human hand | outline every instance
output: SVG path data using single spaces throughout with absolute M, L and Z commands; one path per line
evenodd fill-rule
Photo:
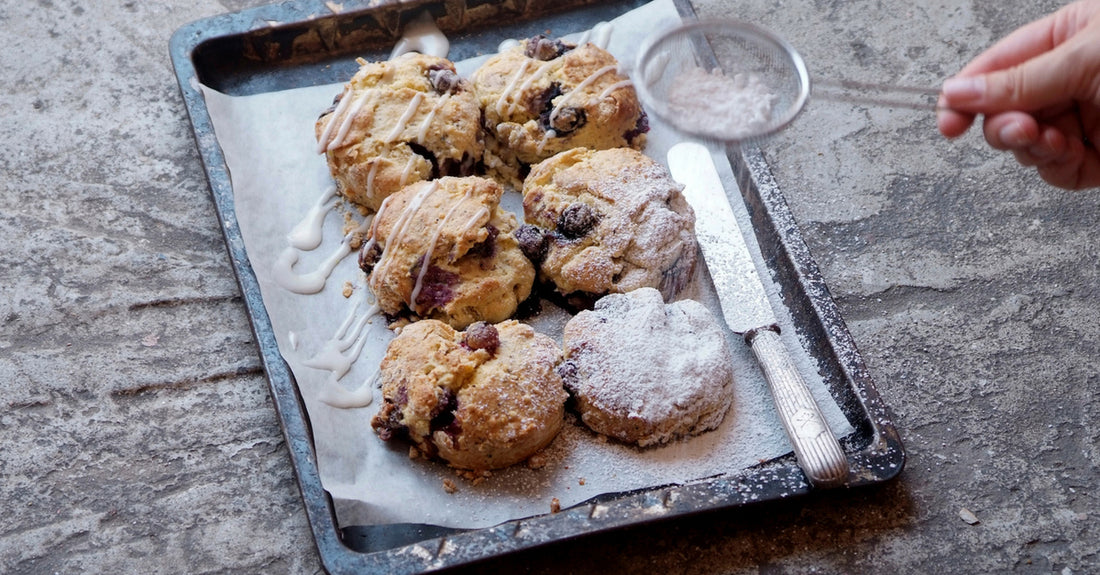
M 978 114 L 984 115 L 983 133 L 991 147 L 1012 152 L 1021 165 L 1036 167 L 1041 177 L 1050 184 L 1067 189 L 1077 189 L 1100 186 L 1100 76 L 1100 0 L 1081 0 L 1017 30 L 974 59 L 955 76 L 944 82 L 938 107 L 937 121 L 940 132 L 951 139 L 968 131 Z

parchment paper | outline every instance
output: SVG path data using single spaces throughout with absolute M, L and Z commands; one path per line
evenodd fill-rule
M 520 465 L 498 472 L 478 484 L 460 478 L 442 463 L 408 458 L 408 446 L 381 442 L 368 425 L 381 403 L 380 390 L 370 381 L 393 334 L 380 316 L 367 314 L 373 300 L 353 254 L 339 260 L 319 294 L 299 295 L 279 286 L 274 271 L 280 256 L 298 255 L 293 271 L 302 275 L 318 269 L 337 252 L 348 227 L 363 221 L 357 212 L 336 199 L 322 201 L 333 185 L 323 157 L 315 152 L 314 121 L 342 88 L 339 84 L 232 98 L 204 87 L 208 109 L 231 173 L 237 221 L 281 350 L 295 376 L 313 428 L 322 483 L 335 500 L 340 526 L 410 522 L 472 529 L 548 512 L 554 497 L 564 508 L 601 494 L 696 480 L 738 470 L 791 451 L 752 353 L 736 335 L 726 332 L 736 377 L 734 404 L 720 428 L 691 439 L 656 448 L 638 449 L 599 439 L 569 416 L 563 432 L 546 451 L 548 464 L 539 470 Z M 680 22 L 670 0 L 657 0 L 611 22 L 608 49 L 626 66 L 634 62 L 634 50 L 649 33 Z M 790 317 L 775 294 L 777 286 L 768 286 L 786 341 L 837 437 L 852 431 L 795 334 Z M 317 249 L 288 251 L 288 234 L 312 211 L 324 217 L 323 240 Z M 700 265 L 694 281 L 679 297 L 700 300 L 720 317 L 720 311 L 706 267 Z M 651 115 L 652 127 L 646 153 L 663 163 L 667 149 L 681 138 Z M 715 155 L 743 230 L 752 229 L 727 161 Z M 548 305 L 533 323 L 537 329 L 558 339 L 568 315 Z M 368 389 L 374 401 L 365 408 L 333 408 L 320 398 L 337 398 Z M 523 220 L 519 192 L 508 191 L 505 204 Z M 318 359 L 345 360 L 349 370 L 316 368 Z M 481 61 L 458 62 L 460 74 L 468 77 Z M 754 238 L 746 231 L 746 237 L 762 268 Z M 442 487 L 447 478 L 459 488 L 452 494 Z

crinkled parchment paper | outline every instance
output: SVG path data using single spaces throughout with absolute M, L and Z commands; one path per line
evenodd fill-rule
M 409 459 L 407 445 L 382 443 L 368 425 L 381 403 L 380 392 L 370 381 L 393 335 L 381 317 L 368 315 L 372 298 L 353 253 L 338 262 L 319 293 L 301 296 L 280 286 L 273 271 L 281 257 L 298 256 L 292 271 L 304 275 L 334 261 L 347 228 L 363 219 L 340 200 L 324 198 L 333 185 L 323 157 L 315 152 L 314 122 L 342 87 L 331 85 L 232 98 L 205 88 L 208 108 L 231 173 L 237 220 L 282 353 L 294 373 L 313 428 L 322 483 L 335 499 L 340 526 L 410 522 L 476 529 L 549 511 L 553 497 L 565 508 L 600 494 L 690 481 L 735 471 L 791 451 L 752 353 L 732 332 L 726 334 L 737 377 L 734 404 L 720 429 L 662 447 L 639 449 L 601 440 L 569 417 L 563 432 L 547 450 L 549 464 L 538 470 L 521 465 L 496 472 L 479 484 L 461 479 L 443 463 Z M 649 33 L 680 21 L 670 0 L 658 0 L 612 21 L 607 48 L 627 67 L 634 61 L 634 50 Z M 852 431 L 797 339 L 791 321 L 775 294 L 776 286 L 769 286 L 787 342 L 835 433 L 844 436 Z M 315 249 L 288 250 L 288 234 L 312 212 L 324 217 L 322 243 Z M 697 299 L 720 314 L 712 283 L 702 265 L 681 298 Z M 680 138 L 654 117 L 646 153 L 663 163 L 666 150 Z M 549 305 L 533 323 L 539 330 L 558 338 L 567 315 Z M 361 408 L 334 408 L 320 399 L 337 397 L 365 389 L 373 393 L 373 403 Z M 719 155 L 720 167 L 744 230 L 752 230 L 728 165 Z M 522 218 L 519 194 L 509 190 L 505 204 Z M 459 73 L 468 77 L 480 61 L 459 62 Z M 443 487 L 445 478 L 454 482 L 458 491 L 449 494 Z M 345 374 L 333 367 L 342 361 L 349 367 Z M 660 353 L 660 342 L 654 341 L 654 353 Z

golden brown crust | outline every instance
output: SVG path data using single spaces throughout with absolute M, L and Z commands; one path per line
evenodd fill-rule
M 665 168 L 635 149 L 621 148 L 600 151 L 578 148 L 560 154 L 534 166 L 525 181 L 523 190 L 525 221 L 544 230 L 548 238 L 546 252 L 539 265 L 540 278 L 553 283 L 561 294 L 580 292 L 595 295 L 625 292 L 643 287 L 658 288 L 667 300 L 672 298 L 691 279 L 697 256 L 693 212 Z
M 618 62 L 610 53 L 592 44 L 586 44 L 567 51 L 558 57 L 546 61 L 528 56 L 530 39 L 509 50 L 490 58 L 474 75 L 472 80 L 483 115 L 483 122 L 492 137 L 487 141 L 486 164 L 489 169 L 517 181 L 521 164 L 533 164 L 565 150 L 581 146 L 597 149 L 632 146 L 640 149 L 644 144 L 648 124 L 644 111 L 628 78 L 617 70 Z
M 480 109 L 468 83 L 457 78 L 453 63 L 445 59 L 410 52 L 394 60 L 379 62 L 363 62 L 360 69 L 347 84 L 337 104 L 320 116 L 314 127 L 320 149 L 325 150 L 331 173 L 341 193 L 351 201 L 369 210 L 377 210 L 384 198 L 408 184 L 444 175 L 466 175 L 481 161 L 484 147 L 479 132 Z
M 461 329 L 476 321 L 498 322 L 508 318 L 530 294 L 535 275 L 534 267 L 523 254 L 512 234 L 516 226 L 515 217 L 498 206 L 503 189 L 493 180 L 473 176 L 462 178 L 447 177 L 411 185 L 390 197 L 381 208 L 371 229 L 373 242 L 364 247 L 365 255 L 361 260 L 369 271 L 368 283 L 382 311 L 393 316 L 409 311 L 418 318 L 435 318 Z
M 384 405 L 371 424 L 385 440 L 402 433 L 424 453 L 442 458 L 457 468 L 475 470 L 499 469 L 523 461 L 550 443 L 562 427 L 566 393 L 555 369 L 561 359 L 561 351 L 555 342 L 526 325 L 511 320 L 492 326 L 498 341 L 493 349 L 472 349 L 466 342 L 467 333 L 458 332 L 439 321 L 427 320 L 408 325 L 391 343 L 380 367 Z

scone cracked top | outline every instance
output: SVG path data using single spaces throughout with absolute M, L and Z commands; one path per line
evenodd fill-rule
M 390 344 L 379 369 L 384 403 L 370 424 L 382 439 L 408 438 L 425 456 L 441 458 L 457 468 L 479 471 L 503 468 L 525 460 L 550 443 L 561 429 L 567 395 L 555 369 L 562 359 L 557 342 L 512 319 L 495 325 L 479 322 L 460 333 L 439 321 L 427 320 L 407 325 Z
M 691 280 L 697 257 L 697 245 L 694 232 L 694 212 L 681 194 L 682 186 L 674 181 L 664 167 L 636 150 L 624 148 L 597 151 L 580 148 L 561 153 L 533 167 L 523 186 L 524 225 L 516 233 L 526 255 L 538 266 L 540 280 L 552 283 L 557 291 L 568 299 L 590 301 L 604 294 L 625 292 L 644 287 L 656 288 L 669 300 Z
M 369 210 L 377 210 L 385 198 L 410 183 L 446 176 L 471 175 L 482 158 L 484 147 L 479 128 L 480 110 L 470 85 L 458 76 L 452 62 L 442 58 L 410 52 L 393 60 L 378 62 L 359 61 L 361 67 L 337 97 L 334 105 L 320 116 L 315 125 L 319 153 L 325 153 L 331 173 L 341 194 L 352 202 Z
M 593 310 L 580 312 L 565 325 L 563 339 L 565 360 L 558 369 L 584 423 L 595 432 L 629 443 L 645 446 L 661 444 L 718 428 L 733 402 L 733 367 L 721 326 L 706 307 L 692 299 L 666 304 L 656 289 L 644 288 L 624 294 L 613 294 L 600 299 Z
M 438 319 L 460 330 L 477 321 L 499 322 L 510 317 L 529 296 L 535 279 L 535 270 L 520 248 L 513 234 L 517 224 L 514 216 L 498 206 L 503 189 L 496 181 L 471 175 L 463 178 L 449 177 L 412 184 L 390 196 L 382 203 L 371 224 L 368 241 L 360 248 L 359 265 L 368 274 L 368 283 L 381 310 L 391 316 L 413 315 L 412 319 Z
M 649 127 L 646 114 L 629 79 L 619 71 L 618 62 L 610 53 L 591 43 L 577 46 L 537 35 L 487 60 L 474 74 L 471 80 L 483 113 L 483 123 L 489 134 L 485 162 L 490 171 L 518 183 L 527 167 L 562 151 L 577 147 L 600 149 L 623 147 L 643 148 Z

